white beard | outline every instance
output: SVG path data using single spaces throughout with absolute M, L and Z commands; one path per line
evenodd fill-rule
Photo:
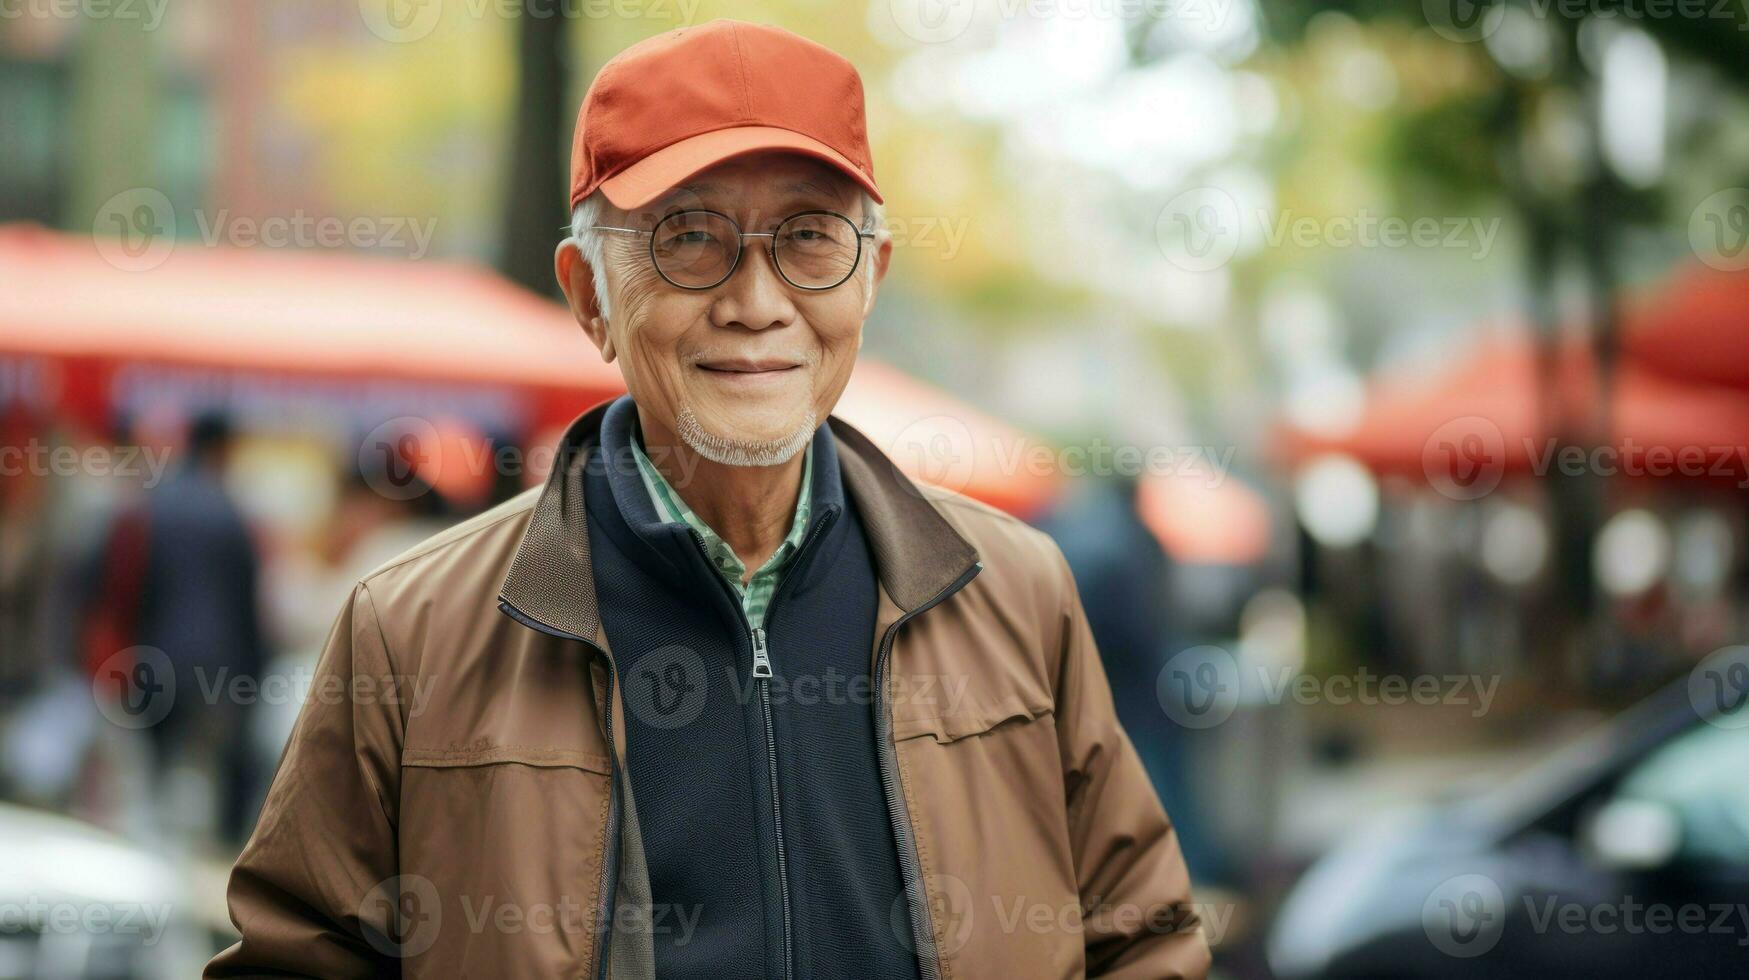
M 691 408 L 682 406 L 676 420 L 677 434 L 687 446 L 704 458 L 723 465 L 758 467 L 779 465 L 790 460 L 807 446 L 818 426 L 817 414 L 810 410 L 801 424 L 789 434 L 774 440 L 750 441 L 732 439 L 706 432 Z

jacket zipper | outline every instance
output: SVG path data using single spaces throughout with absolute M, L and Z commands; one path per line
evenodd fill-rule
M 876 659 L 874 686 L 876 701 L 878 768 L 899 853 L 903 888 L 908 900 L 915 951 L 923 980 L 939 980 L 940 968 L 914 834 L 900 781 L 895 743 L 892 737 L 892 718 L 886 692 L 892 644 L 898 630 L 904 623 L 938 604 L 970 582 L 982 568 L 981 562 L 971 566 L 952 583 L 925 603 L 901 615 L 884 633 Z
M 600 898 L 598 904 L 598 921 L 601 925 L 601 934 L 596 941 L 597 977 L 601 980 L 609 979 L 609 953 L 618 873 L 619 845 L 620 796 L 618 783 L 621 776 L 618 765 L 613 730 L 613 710 L 616 673 L 611 657 L 602 647 L 582 636 L 552 627 L 529 616 L 502 598 L 499 604 L 512 618 L 526 626 L 548 635 L 581 643 L 606 663 L 606 722 L 604 729 L 610 772 L 610 791 L 608 824 L 600 874 Z

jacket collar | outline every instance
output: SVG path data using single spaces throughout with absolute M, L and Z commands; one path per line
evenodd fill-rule
M 602 635 L 591 562 L 585 498 L 586 466 L 600 466 L 601 425 L 614 401 L 595 406 L 573 422 L 560 440 L 552 471 L 534 507 L 498 596 L 507 613 L 532 625 L 600 644 Z M 930 602 L 978 562 L 977 552 L 911 481 L 862 433 L 835 416 L 827 419 L 844 487 L 859 509 L 881 584 L 901 611 L 908 612 Z

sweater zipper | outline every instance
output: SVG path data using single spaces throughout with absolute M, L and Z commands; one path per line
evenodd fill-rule
M 500 607 L 515 620 L 544 634 L 581 643 L 595 655 L 601 657 L 606 665 L 606 722 L 604 729 L 610 771 L 609 775 L 610 793 L 608 818 L 600 876 L 600 892 L 597 913 L 602 932 L 596 941 L 597 978 L 608 980 L 610 940 L 613 929 L 612 920 L 618 879 L 620 802 L 619 784 L 620 774 L 613 730 L 613 711 L 616 670 L 607 651 L 592 641 L 579 635 L 550 626 L 524 613 L 506 600 L 500 599 Z
M 717 579 L 739 613 L 743 626 L 747 629 L 752 655 L 751 675 L 758 687 L 767 759 L 782 920 L 783 950 L 783 977 L 788 980 L 793 976 L 793 912 L 787 873 L 787 855 L 783 832 L 782 809 L 780 800 L 778 755 L 772 714 L 769 684 L 773 674 L 765 626 L 752 627 L 746 616 L 744 606 L 727 581 L 713 571 L 713 577 Z M 806 531 L 792 562 L 800 561 L 812 541 L 831 519 L 832 511 L 827 510 Z M 786 575 L 767 606 L 764 622 L 769 622 L 778 598 L 784 594 L 792 578 Z M 714 568 L 702 535 L 695 529 L 690 529 L 692 537 L 707 566 Z
M 768 762 L 768 775 L 772 802 L 774 835 L 779 877 L 783 930 L 784 978 L 790 978 L 792 969 L 792 909 L 787 877 L 787 857 L 783 834 L 782 811 L 779 799 L 779 771 L 769 688 L 769 681 L 772 675 L 764 627 L 752 629 L 754 660 L 752 672 L 759 689 Z
M 914 945 L 922 980 L 940 980 L 940 967 L 915 838 L 899 774 L 896 745 L 892 737 L 892 717 L 886 694 L 892 644 L 898 630 L 906 622 L 943 601 L 971 581 L 982 568 L 981 562 L 972 565 L 953 582 L 927 602 L 901 615 L 884 633 L 876 658 L 874 686 L 876 705 L 878 768 L 899 853 L 903 890 L 908 901 Z

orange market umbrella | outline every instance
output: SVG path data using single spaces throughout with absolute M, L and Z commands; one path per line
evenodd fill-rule
M 1431 481 L 1437 486 L 1463 488 L 1477 468 L 1498 475 L 1545 473 L 1560 463 L 1551 456 L 1554 434 L 1544 420 L 1544 385 L 1529 338 L 1522 333 L 1485 343 L 1451 368 L 1374 383 L 1360 424 L 1339 437 L 1286 429 L 1279 441 L 1291 459 L 1300 461 L 1325 453 L 1348 454 L 1375 471 Z M 1737 478 L 1745 474 L 1749 442 L 1749 396 L 1731 389 L 1683 383 L 1625 360 L 1616 376 L 1610 402 L 1610 465 L 1625 475 Z M 1583 347 L 1569 343 L 1559 353 L 1553 392 L 1572 410 L 1584 408 L 1595 395 L 1589 354 Z
M 1724 271 L 1697 264 L 1680 271 L 1654 290 L 1625 303 L 1622 348 L 1626 358 L 1670 378 L 1749 388 L 1749 271 Z
M 149 365 L 365 381 L 399 380 L 514 389 L 533 398 L 561 396 L 568 402 L 591 402 L 623 390 L 618 371 L 604 362 L 562 308 L 514 286 L 481 267 L 455 262 L 410 262 L 343 254 L 213 247 L 181 242 L 156 265 L 131 269 L 108 260 L 95 239 L 15 226 L 0 229 L 0 275 L 8 284 L 0 294 L 0 354 L 53 357 L 107 376 L 119 365 Z
M 184 241 L 148 264 L 117 257 L 115 242 L 22 226 L 0 228 L 0 398 L 6 394 L 7 365 L 31 364 L 61 410 L 104 421 L 120 384 L 142 365 L 190 373 L 348 380 L 366 388 L 386 381 L 506 394 L 521 400 L 528 430 L 539 433 L 563 424 L 593 404 L 625 391 L 617 366 L 605 364 L 564 307 L 520 289 L 483 267 L 463 262 L 396 260 L 348 254 L 210 247 Z M 1024 516 L 1038 512 L 1058 495 L 1057 476 L 1013 464 L 1013 451 L 1036 443 L 1030 437 L 889 366 L 863 359 L 837 410 L 915 475 Z
M 951 396 L 888 365 L 865 358 L 860 361 L 834 412 L 861 430 L 911 477 L 960 492 L 1023 517 L 1035 516 L 1060 496 L 1062 476 L 1051 467 L 1037 465 L 1040 458 L 1055 455 L 1037 452 L 1045 443 L 955 400 Z
M 1272 519 L 1268 502 L 1260 492 L 1229 475 L 1217 476 L 1208 471 L 1191 471 L 1149 476 L 1138 484 L 1136 507 L 1139 515 L 1171 557 L 1185 563 L 1241 566 L 1256 563 L 1266 557 L 1270 543 Z

